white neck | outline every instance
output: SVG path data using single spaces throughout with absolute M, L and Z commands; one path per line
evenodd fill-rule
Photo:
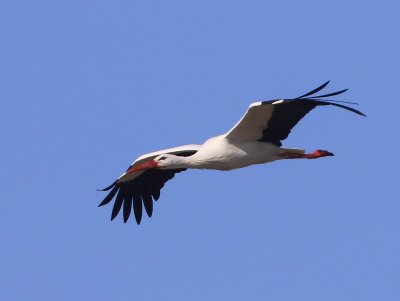
M 190 168 L 194 169 L 192 168 L 198 169 L 205 168 L 206 162 L 205 162 L 196 156 L 194 155 L 186 157 L 173 155 L 170 155 L 170 161 L 167 165 L 163 166 L 160 166 L 160 169 L 171 169 Z

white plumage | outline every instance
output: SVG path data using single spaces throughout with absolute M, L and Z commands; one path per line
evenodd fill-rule
M 327 97 L 339 95 L 348 89 L 317 96 L 312 96 L 328 85 L 329 81 L 319 87 L 299 97 L 292 99 L 285 99 L 257 102 L 252 103 L 245 114 L 233 128 L 225 134 L 211 138 L 201 145 L 191 144 L 158 151 L 143 155 L 136 159 L 128 169 L 111 185 L 102 191 L 111 190 L 99 206 L 107 204 L 116 196 L 111 218 L 114 219 L 123 207 L 124 222 L 127 221 L 133 208 L 137 224 L 141 221 L 143 205 L 150 218 L 153 211 L 153 199 L 158 200 L 163 185 L 176 174 L 189 168 L 227 170 L 240 168 L 255 164 L 260 164 L 282 159 L 292 159 L 301 158 L 314 159 L 327 156 L 334 156 L 329 152 L 322 149 L 306 155 L 305 150 L 281 148 L 282 141 L 288 137 L 292 128 L 310 111 L 318 106 L 331 105 L 343 108 L 363 116 L 366 116 L 358 110 L 338 103 L 342 101 L 327 100 Z

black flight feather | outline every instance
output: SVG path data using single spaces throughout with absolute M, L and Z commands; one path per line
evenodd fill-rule
M 366 116 L 365 114 L 351 107 L 345 105 L 339 104 L 339 102 L 343 103 L 356 104 L 343 101 L 320 99 L 326 97 L 335 96 L 343 93 L 348 90 L 346 89 L 331 93 L 307 98 L 305 98 L 318 92 L 328 85 L 329 81 L 315 89 L 295 99 L 285 99 L 281 102 L 277 102 L 276 100 L 262 102 L 262 104 L 269 105 L 273 105 L 272 114 L 265 129 L 263 130 L 263 134 L 259 141 L 269 142 L 278 146 L 282 146 L 282 141 L 286 139 L 290 133 L 292 128 L 308 113 L 317 106 L 331 105 L 342 108 L 362 116 Z
M 329 83 L 331 81 L 328 81 L 326 82 L 320 86 L 313 90 L 303 95 L 296 98 L 297 99 L 303 98 L 314 94 L 325 88 Z
M 119 183 L 116 181 L 111 185 L 101 190 L 106 191 L 111 190 L 101 203 L 98 205 L 101 206 L 108 204 L 116 196 L 111 216 L 111 221 L 115 218 L 121 210 L 122 207 L 123 211 L 123 218 L 124 222 L 127 222 L 133 209 L 137 224 L 140 224 L 142 217 L 143 205 L 148 216 L 151 217 L 153 212 L 153 199 L 158 200 L 160 196 L 160 191 L 166 182 L 174 177 L 175 174 L 183 171 L 187 169 L 175 169 L 163 170 L 154 168 L 147 170 L 137 177 L 126 182 L 121 182 Z M 171 153 L 180 156 L 190 156 L 197 152 L 191 149 L 190 151 L 183 151 Z
M 335 92 L 327 94 L 316 96 L 308 97 L 311 98 L 324 98 L 332 96 L 335 96 L 343 93 L 347 91 L 349 89 L 345 89 Z
M 292 128 L 310 111 L 316 107 L 317 105 L 314 100 L 310 102 L 301 100 L 294 100 L 292 101 L 285 101 L 281 103 L 275 105 L 272 115 L 269 121 L 267 127 L 263 131 L 263 136 L 259 141 L 269 142 L 278 146 L 282 146 L 281 141 L 286 139 L 290 133 Z
M 117 216 L 120 210 L 123 203 L 123 199 L 124 193 L 126 187 L 121 187 L 117 195 L 116 200 L 114 204 L 112 212 L 111 219 L 112 220 Z
M 348 110 L 362 116 L 366 116 L 366 115 L 358 110 L 355 109 L 351 107 L 336 103 L 325 101 L 318 101 L 318 105 L 331 105 L 343 108 L 344 109 Z
M 97 191 L 108 191 L 109 190 L 116 185 L 116 181 L 109 186 L 105 188 L 101 189 L 97 189 Z
M 125 223 L 126 223 L 130 215 L 132 206 L 132 196 L 130 192 L 130 187 L 127 187 L 126 191 L 125 189 L 123 204 L 123 219 Z
M 150 194 L 144 193 L 142 196 L 143 203 L 147 214 L 150 218 L 152 216 L 153 208 L 153 202 Z
M 140 224 L 142 216 L 142 202 L 140 194 L 138 190 L 134 188 L 133 193 L 133 204 L 135 217 L 137 224 Z
M 119 189 L 118 185 L 116 185 L 115 183 L 110 187 L 114 187 L 105 198 L 98 206 L 99 207 L 100 207 L 109 203 L 114 197 L 118 191 Z

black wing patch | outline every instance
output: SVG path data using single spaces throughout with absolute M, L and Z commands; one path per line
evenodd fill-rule
M 171 169 L 167 170 L 155 169 L 149 169 L 135 179 L 126 182 L 120 183 L 115 182 L 108 187 L 102 190 L 103 191 L 111 190 L 101 203 L 100 202 L 99 207 L 108 204 L 116 196 L 111 216 L 112 221 L 118 214 L 122 207 L 124 223 L 128 220 L 133 208 L 133 210 L 137 224 L 140 224 L 142 217 L 143 206 L 148 216 L 151 217 L 153 210 L 153 198 L 156 202 L 160 196 L 160 191 L 166 182 L 174 177 L 176 173 L 182 172 L 187 169 Z M 197 151 L 185 151 L 183 152 L 171 153 L 180 156 L 188 156 L 193 155 Z
M 281 141 L 285 140 L 288 136 L 292 128 L 310 111 L 317 105 L 312 102 L 303 101 L 299 102 L 284 102 L 275 106 L 271 118 L 268 123 L 267 127 L 263 131 L 263 137 L 259 140 L 265 142 L 269 142 L 276 145 L 280 147 L 282 145 Z
M 276 145 L 280 147 L 282 145 L 281 141 L 285 140 L 290 133 L 292 128 L 308 113 L 317 106 L 332 105 L 348 110 L 360 115 L 364 116 L 366 115 L 356 109 L 337 103 L 339 102 L 351 104 L 357 104 L 348 102 L 331 100 L 326 100 L 325 97 L 335 96 L 343 93 L 348 90 L 346 89 L 327 94 L 315 96 L 311 96 L 324 88 L 328 85 L 329 81 L 319 87 L 301 96 L 294 99 L 285 99 L 280 103 L 274 104 L 272 115 L 266 127 L 263 132 L 263 137 L 258 141 L 268 142 Z M 262 104 L 271 104 L 278 100 L 268 101 L 262 102 Z

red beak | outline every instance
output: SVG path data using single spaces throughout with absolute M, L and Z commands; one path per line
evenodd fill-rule
M 151 161 L 144 162 L 139 164 L 132 167 L 126 171 L 126 174 L 134 173 L 135 172 L 142 171 L 153 168 L 157 168 L 158 166 L 157 162 L 153 161 L 155 160 L 149 160 Z

